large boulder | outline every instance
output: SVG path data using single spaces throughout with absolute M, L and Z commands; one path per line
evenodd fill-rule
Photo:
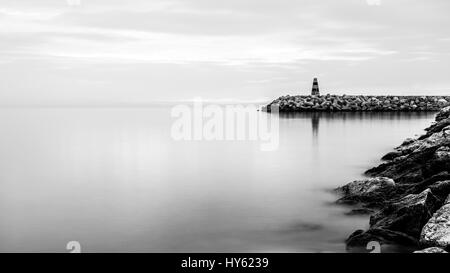
M 410 194 L 388 205 L 377 213 L 371 216 L 370 221 L 371 228 L 381 228 L 404 233 L 418 239 L 423 227 L 432 216 L 433 214 L 439 207 L 441 203 L 439 199 L 433 195 L 430 189 L 428 189 L 419 194 Z
M 439 164 L 450 164 L 450 147 L 448 146 L 441 146 L 441 147 L 437 149 L 434 155 L 434 160 Z
M 390 188 L 395 187 L 395 183 L 392 179 L 385 177 L 378 177 L 374 178 L 371 178 L 363 180 L 359 180 L 351 182 L 344 186 L 338 188 L 337 190 L 345 194 L 356 195 L 362 195 L 379 191 L 386 188 Z
M 400 145 L 402 146 L 406 146 L 411 144 L 416 141 L 418 140 L 412 138 L 408 138 Z
M 435 253 L 442 254 L 449 253 L 441 248 L 435 247 L 430 247 L 432 248 L 428 248 L 418 251 L 413 252 L 416 253 L 423 253 L 428 254 Z
M 388 195 L 395 191 L 396 184 L 392 179 L 384 177 L 377 177 L 368 179 L 354 181 L 342 187 L 337 188 L 336 191 L 344 195 L 341 199 L 338 200 L 338 203 L 352 204 L 374 202 L 385 200 Z
M 414 184 L 410 185 L 412 187 L 406 192 L 409 193 L 416 194 L 421 192 L 428 188 L 430 188 L 433 194 L 437 196 L 441 199 L 445 200 L 447 196 L 450 192 L 447 193 L 445 192 L 447 188 L 442 182 L 446 182 L 446 181 L 450 180 L 450 173 L 447 171 L 442 171 L 444 172 L 437 173 L 426 179 L 422 182 L 418 184 Z
M 442 98 L 443 99 L 439 99 L 438 102 L 439 105 L 444 106 L 448 105 L 448 101 L 447 100 Z
M 436 119 L 437 123 L 438 122 L 442 120 L 446 119 L 450 117 L 450 106 L 444 108 L 437 114 Z
M 382 160 L 394 160 L 394 159 L 402 156 L 404 152 L 397 150 L 396 151 L 390 152 L 384 156 L 383 155 Z
M 445 203 L 431 218 L 428 222 L 423 228 L 421 234 L 420 241 L 422 245 L 429 246 L 436 246 L 445 248 L 450 246 L 450 194 Z
M 370 176 L 377 176 L 390 177 L 400 184 L 407 183 L 419 183 L 437 173 L 450 169 L 450 162 L 447 147 L 450 147 L 450 125 L 440 132 L 436 133 L 425 139 L 416 141 L 410 144 L 404 146 L 400 146 L 398 152 L 400 152 L 404 155 L 393 160 L 380 165 L 367 171 L 366 174 Z
M 429 130 L 427 135 L 423 136 L 417 140 L 410 140 L 397 147 L 394 152 L 389 153 L 382 158 L 385 160 L 392 160 L 377 167 L 370 169 L 365 173 L 371 176 L 383 176 L 390 177 L 399 183 L 415 180 L 415 183 L 425 179 L 423 171 L 430 172 L 443 171 L 449 169 L 450 159 L 450 119 L 446 119 L 446 123 Z
M 436 122 L 429 127 L 425 129 L 426 132 L 427 133 L 420 137 L 419 136 L 419 140 L 425 139 L 435 133 L 442 131 L 442 129 L 443 129 L 450 125 L 450 118 L 447 118 Z
M 414 153 L 417 153 L 425 150 L 431 147 L 439 147 L 444 145 L 448 145 L 450 142 L 450 125 L 446 125 L 445 127 L 441 128 L 426 138 L 419 141 L 414 142 L 411 144 L 406 146 L 407 149 Z

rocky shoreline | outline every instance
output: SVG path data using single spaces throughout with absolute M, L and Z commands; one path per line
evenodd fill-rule
M 366 96 L 360 95 L 356 96 L 340 95 L 329 95 L 319 96 L 312 95 L 308 96 L 283 96 L 275 100 L 263 108 L 263 111 L 271 112 L 272 107 L 278 107 L 279 112 L 289 112 L 334 111 L 438 111 L 444 107 L 450 105 L 450 96 Z
M 384 163 L 367 171 L 368 179 L 352 182 L 336 190 L 342 197 L 336 202 L 353 206 L 352 214 L 370 214 L 369 230 L 356 230 L 346 241 L 348 249 L 364 247 L 371 241 L 378 241 L 382 246 L 397 245 L 404 246 L 422 253 L 445 253 L 450 250 L 450 107 L 446 107 L 437 114 L 435 122 L 426 129 L 426 133 L 417 139 L 408 139 L 393 151 L 383 157 Z

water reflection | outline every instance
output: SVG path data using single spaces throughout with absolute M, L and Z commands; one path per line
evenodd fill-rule
M 312 124 L 312 128 L 313 138 L 315 142 L 317 142 L 319 129 L 320 113 L 312 113 L 311 120 Z
M 346 216 L 347 209 L 329 205 L 337 199 L 329 190 L 355 179 L 397 143 L 425 128 L 434 117 L 429 113 L 311 113 L 281 114 L 279 149 L 269 152 L 261 152 L 259 143 L 250 141 L 174 141 L 170 136 L 172 121 L 169 108 L 61 108 L 31 109 L 0 109 L 0 245 L 0 251 L 64 251 L 68 241 L 80 241 L 84 252 L 115 251 L 150 252 L 345 252 L 344 240 L 355 230 L 367 228 L 368 217 Z
M 313 140 L 313 145 L 318 145 L 319 137 L 320 119 L 327 120 L 327 121 L 334 120 L 339 120 L 344 123 L 348 120 L 354 121 L 359 120 L 363 120 L 369 122 L 375 120 L 391 120 L 389 121 L 398 120 L 409 120 L 414 119 L 427 118 L 433 116 L 437 112 L 426 112 L 420 111 L 418 112 L 297 112 L 281 113 L 279 114 L 280 118 L 285 119 L 311 119 L 311 124 Z

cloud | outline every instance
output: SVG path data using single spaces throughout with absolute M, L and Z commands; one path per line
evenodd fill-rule
M 309 37 L 302 38 L 306 41 L 299 45 L 290 36 L 273 34 L 248 37 L 238 36 L 229 36 L 185 35 L 165 33 L 155 33 L 125 30 L 117 31 L 91 28 L 73 29 L 53 27 L 44 32 L 44 28 L 37 31 L 34 35 L 40 42 L 25 45 L 21 48 L 31 55 L 74 59 L 98 62 L 137 62 L 170 63 L 206 62 L 233 65 L 259 62 L 264 63 L 290 63 L 305 60 L 336 60 L 361 61 L 385 55 L 395 54 L 395 51 L 377 49 L 368 44 L 357 41 L 333 41 L 333 47 L 328 47 L 326 43 L 320 45 L 309 45 Z
M 301 61 L 327 60 L 332 61 L 362 61 L 386 55 L 395 54 L 395 50 L 383 48 L 376 44 L 345 33 L 349 29 L 356 30 L 359 26 L 330 21 L 324 18 L 319 20 L 314 13 L 306 13 L 293 17 L 298 24 L 291 25 L 289 20 L 272 24 L 271 8 L 280 14 L 290 11 L 284 8 L 276 8 L 273 1 L 262 1 L 258 6 L 259 12 L 251 11 L 250 5 L 237 1 L 233 1 L 235 10 L 224 4 L 210 5 L 208 1 L 182 1 L 155 2 L 151 5 L 145 4 L 135 7 L 129 4 L 120 9 L 113 3 L 103 10 L 98 6 L 101 1 L 95 1 L 84 9 L 72 9 L 65 7 L 45 7 L 36 11 L 5 8 L 0 11 L 8 17 L 1 19 L 0 36 L 30 37 L 28 42 L 24 39 L 16 39 L 17 50 L 11 52 L 12 38 L 4 46 L 0 46 L 4 53 L 29 56 L 92 62 L 122 62 L 179 63 L 204 62 L 228 65 L 242 65 L 252 63 L 293 63 Z M 332 33 L 341 32 L 338 37 Z M 197 8 L 201 2 L 203 8 Z
M 199 93 L 218 96 L 225 92 L 238 96 L 263 97 L 302 86 L 310 88 L 310 78 L 317 75 L 324 79 L 324 88 L 341 89 L 348 83 L 353 88 L 396 87 L 426 86 L 425 81 L 439 81 L 441 87 L 446 85 L 446 72 L 449 68 L 448 33 L 450 0 L 423 1 L 415 0 L 382 1 L 381 5 L 374 8 L 365 0 L 297 0 L 234 0 L 222 1 L 200 0 L 82 0 L 80 5 L 71 6 L 65 1 L 48 0 L 32 1 L 2 0 L 0 11 L 0 71 L 8 77 L 3 83 L 0 94 L 13 98 L 13 92 L 36 98 L 45 93 L 49 99 L 63 92 L 68 97 L 86 96 L 109 97 L 113 92 L 116 99 L 128 98 L 129 94 L 120 95 L 128 89 L 139 90 L 134 97 L 163 95 L 192 97 Z M 190 91 L 193 95 L 183 95 Z

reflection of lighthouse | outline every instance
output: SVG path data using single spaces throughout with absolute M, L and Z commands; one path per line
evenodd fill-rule
M 319 119 L 320 121 L 319 113 L 313 111 L 311 119 L 312 121 L 312 129 L 314 141 L 317 141 L 318 137 L 319 129 Z
M 319 87 L 317 78 L 314 78 L 312 89 L 311 95 L 314 96 L 318 96 L 320 95 L 319 91 Z

